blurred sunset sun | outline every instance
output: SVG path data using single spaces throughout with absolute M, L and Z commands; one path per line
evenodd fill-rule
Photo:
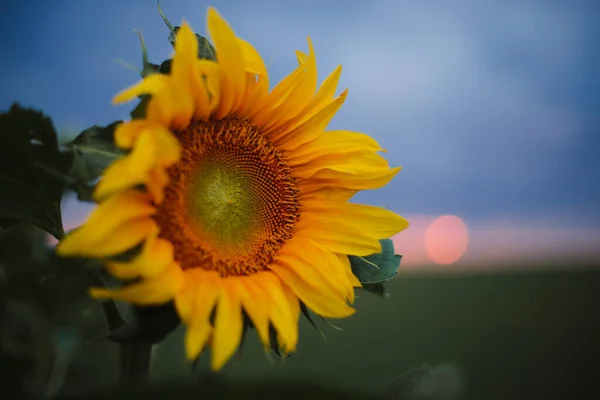
M 428 256 L 433 261 L 439 264 L 453 264 L 462 258 L 466 251 L 469 240 L 469 234 L 465 223 L 460 217 L 452 215 L 445 215 L 437 218 L 429 224 L 426 231 L 425 238 L 425 243 Z

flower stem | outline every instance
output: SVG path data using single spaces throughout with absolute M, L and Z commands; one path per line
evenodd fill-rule
M 121 363 L 120 378 L 121 384 L 125 385 L 145 383 L 149 377 L 152 349 L 153 344 L 143 342 L 142 343 L 126 344 L 121 344 Z

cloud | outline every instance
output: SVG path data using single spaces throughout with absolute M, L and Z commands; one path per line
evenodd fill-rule
M 546 78 L 537 77 L 539 68 L 558 68 L 551 63 L 558 59 L 565 60 L 559 70 L 574 71 L 578 60 L 573 55 L 581 38 L 576 28 L 577 20 L 565 22 L 558 12 L 524 3 L 519 6 L 495 7 L 487 28 L 476 21 L 486 17 L 484 8 L 455 7 L 439 9 L 428 3 L 380 2 L 371 15 L 363 16 L 363 21 L 377 21 L 365 29 L 359 25 L 360 36 L 341 42 L 327 56 L 350 61 L 344 72 L 343 83 L 351 88 L 345 116 L 378 136 L 392 152 L 394 162 L 406 165 L 422 179 L 466 184 L 483 179 L 498 184 L 519 185 L 544 184 L 552 172 L 548 161 L 558 158 L 565 148 L 575 146 L 582 133 L 578 115 L 547 94 L 557 85 L 563 84 L 570 76 L 542 72 Z M 498 55 L 501 47 L 509 49 L 505 55 Z M 525 19 L 535 25 L 527 29 Z

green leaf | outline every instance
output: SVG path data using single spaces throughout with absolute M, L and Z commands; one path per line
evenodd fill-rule
M 4 226 L 10 226 L 20 221 L 29 221 L 58 238 L 64 234 L 60 209 L 61 200 L 65 187 L 65 182 L 54 174 L 47 172 L 51 170 L 65 173 L 72 167 L 73 155 L 69 152 L 61 152 L 58 147 L 57 135 L 51 120 L 39 111 L 22 107 L 15 102 L 8 112 L 0 113 L 0 223 Z
M 118 120 L 106 126 L 101 126 L 95 125 L 83 131 L 72 140 L 63 144 L 68 149 L 68 153 L 73 159 L 70 169 L 65 172 L 46 167 L 44 164 L 38 166 L 46 171 L 46 172 L 62 182 L 68 188 L 76 193 L 79 201 L 93 201 L 94 182 L 103 172 L 108 166 L 118 158 L 126 153 L 117 147 L 114 142 L 114 132 L 116 128 L 122 121 Z
M 122 121 L 116 121 L 104 127 L 95 125 L 83 131 L 72 141 L 64 145 L 73 151 L 75 158 L 69 176 L 79 182 L 88 182 L 99 177 L 105 169 L 117 159 L 126 153 L 117 147 L 114 142 L 114 132 L 116 128 Z
M 374 284 L 363 284 L 362 290 L 363 289 L 371 293 L 381 297 L 386 297 L 387 295 L 386 289 L 384 284 L 382 283 L 378 283 Z
M 45 116 L 39 111 L 22 107 L 17 103 L 13 103 L 8 113 L 5 112 L 0 114 L 0 126 L 2 134 L 0 136 L 0 149 L 5 150 L 9 145 L 14 150 L 18 150 L 18 153 L 8 152 L 2 154 L 13 159 L 28 153 L 31 147 L 32 140 L 52 150 L 57 150 L 58 146 L 57 135 L 50 118 Z
M 0 177 L 0 212 L 0 218 L 5 221 L 4 226 L 10 226 L 20 221 L 27 221 L 43 229 L 57 238 L 63 237 L 64 233 L 62 228 L 60 208 L 55 202 L 42 191 L 18 181 L 14 181 Z
M 402 255 L 395 254 L 393 243 L 391 239 L 380 240 L 382 251 L 365 257 L 353 256 L 349 256 L 350 261 L 353 274 L 357 277 L 360 282 L 365 286 L 382 284 L 388 281 L 397 275 Z

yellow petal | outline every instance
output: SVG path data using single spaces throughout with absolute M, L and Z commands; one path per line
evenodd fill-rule
M 210 320 L 210 316 L 222 293 L 222 281 L 216 272 L 197 269 L 186 271 L 185 275 L 188 280 L 183 290 L 175 299 L 175 304 L 179 314 L 184 321 L 188 322 L 188 328 L 186 332 L 185 342 L 186 354 L 188 359 L 196 359 L 205 346 L 213 329 Z
M 125 222 L 122 226 L 117 227 L 110 237 L 106 237 L 103 241 L 99 242 L 90 243 L 88 247 L 81 247 L 81 255 L 100 258 L 106 256 L 108 257 L 117 255 L 129 250 L 139 244 L 148 237 L 156 233 L 158 228 L 154 220 L 146 218 Z
M 129 159 L 125 157 L 114 162 L 104 171 L 104 175 L 100 181 L 94 189 L 93 197 L 96 201 L 100 201 L 114 194 L 134 187 L 145 182 L 146 178 L 146 174 L 138 175 L 133 174 L 130 167 L 131 163 Z
M 238 108 L 242 101 L 245 88 L 246 73 L 242 50 L 234 32 L 229 25 L 218 13 L 214 8 L 210 7 L 208 11 L 208 30 L 213 41 L 222 78 L 220 79 L 221 89 L 221 103 L 215 117 L 218 119 L 222 118 Z
M 237 112 L 238 116 L 243 119 L 249 119 L 248 115 L 253 112 L 259 104 L 261 104 L 268 92 L 268 77 L 258 76 L 258 81 L 255 76 L 248 73 L 246 83 L 246 90 L 244 96 L 244 100 Z
M 178 315 L 183 322 L 189 325 L 193 317 L 193 313 L 198 293 L 198 285 L 196 280 L 191 278 L 190 269 L 184 270 L 185 282 L 182 289 L 175 297 L 174 302 Z M 197 352 L 192 352 L 192 354 L 188 353 L 188 358 L 195 359 L 199 351 Z M 187 343 L 186 345 L 186 353 L 188 350 Z
M 133 149 L 124 160 L 128 170 L 128 174 L 135 177 L 145 177 L 148 171 L 156 166 L 157 160 L 157 155 L 158 151 L 155 137 L 154 130 L 146 130 L 141 133 Z M 108 173 L 106 173 L 104 179 L 108 179 Z M 118 179 L 122 178 L 114 176 Z M 135 183 L 143 183 L 139 181 Z
M 181 154 L 181 147 L 178 140 L 169 130 L 159 127 L 154 129 L 150 130 L 153 136 L 156 152 L 156 159 L 158 164 L 164 166 L 169 166 L 179 161 Z
M 340 64 L 322 83 L 316 95 L 312 99 L 303 111 L 303 114 L 309 113 L 313 110 L 319 108 L 332 100 L 335 94 L 342 70 L 342 66 Z
M 221 292 L 221 277 L 214 271 L 208 271 L 198 268 L 188 269 L 184 271 L 186 283 L 184 287 L 175 300 L 175 305 L 179 315 L 184 322 L 189 322 L 192 318 L 208 320 L 213 307 Z
M 207 120 L 211 113 L 216 107 L 220 101 L 219 76 L 219 68 L 216 62 L 209 60 L 197 60 L 196 63 L 197 75 L 199 80 L 197 84 L 197 89 L 194 89 L 195 101 L 195 108 L 194 117 L 198 120 Z
M 151 215 L 156 212 L 155 208 L 150 204 L 148 197 L 145 193 L 136 191 L 129 191 L 117 195 L 98 205 L 90 215 L 86 223 L 81 227 L 67 235 L 58 245 L 56 250 L 59 255 L 81 255 L 81 256 L 97 254 L 96 244 L 110 240 L 118 233 L 117 230 L 125 224 L 133 220 L 143 219 Z
M 148 104 L 147 113 L 147 119 L 160 124 L 167 128 L 174 130 L 182 130 L 187 127 L 195 111 L 195 106 L 193 94 L 189 87 L 182 86 L 175 81 L 171 81 L 163 90 L 153 95 Z
M 103 178 L 96 187 L 94 193 L 94 199 L 99 200 L 116 192 L 145 183 L 159 204 L 162 200 L 162 190 L 168 181 L 168 177 L 162 169 L 171 165 L 179 160 L 181 153 L 180 144 L 171 132 L 159 125 L 139 132 L 132 153 L 116 161 L 105 170 Z
M 154 214 L 156 210 L 150 203 L 147 194 L 141 191 L 131 190 L 114 196 L 99 204 L 90 215 L 84 227 L 93 229 L 96 236 L 102 238 L 113 231 L 116 227 L 129 220 L 136 219 Z
M 369 151 L 355 151 L 350 153 L 332 154 L 321 156 L 302 165 L 296 165 L 293 169 L 292 175 L 296 178 L 305 179 L 312 178 L 318 171 L 325 170 L 336 171 L 349 174 L 360 175 L 366 175 L 388 170 L 389 166 L 387 160 L 377 153 Z
M 307 62 L 308 58 L 308 56 L 304 53 L 300 51 L 297 50 L 296 53 L 297 58 L 299 65 L 305 64 Z
M 129 121 L 119 124 L 115 130 L 114 137 L 116 145 L 122 148 L 128 149 L 134 146 L 134 145 L 142 131 L 149 129 L 155 128 L 151 122 L 147 120 L 143 119 Z
M 344 102 L 347 96 L 347 90 L 345 92 L 325 106 L 317 110 L 303 119 L 297 122 L 294 126 L 282 133 L 270 138 L 277 146 L 279 150 L 290 151 L 305 143 L 310 141 L 322 134 L 328 124 Z
M 214 114 L 219 107 L 221 100 L 220 66 L 215 62 L 208 60 L 198 60 L 197 65 L 198 70 L 206 91 L 208 100 L 208 110 L 209 114 Z
M 243 324 L 243 320 L 241 312 L 241 304 L 239 296 L 231 279 L 226 278 L 222 280 L 222 287 L 223 291 L 217 307 L 214 336 L 212 348 L 211 366 L 213 370 L 220 370 L 237 349 L 240 343 L 241 339 Z
M 120 289 L 116 290 L 108 290 L 104 288 L 92 288 L 90 291 L 91 296 L 100 299 L 112 299 L 124 301 L 140 305 L 158 305 L 166 303 L 172 300 L 181 289 L 184 282 L 183 273 L 179 267 L 170 268 L 163 274 L 153 279 L 142 280 L 141 282 L 127 285 Z
M 401 167 L 387 168 L 376 172 L 357 174 L 335 171 L 327 169 L 320 170 L 311 177 L 305 184 L 312 186 L 313 189 L 332 188 L 343 188 L 357 190 L 377 189 L 387 185 L 401 169 Z
M 161 166 L 157 166 L 157 167 L 149 171 L 148 176 L 146 183 L 146 187 L 153 200 L 155 204 L 161 204 L 164 199 L 164 189 L 168 184 L 170 179 L 168 174 L 165 168 Z
M 311 99 L 304 109 L 295 116 L 290 122 L 290 125 L 285 129 L 290 130 L 298 126 L 332 101 L 338 84 L 342 69 L 340 65 L 324 80 L 315 96 Z
M 282 283 L 282 288 L 285 295 L 290 306 L 292 318 L 293 321 L 298 321 L 300 313 L 300 305 L 298 297 L 294 291 L 286 285 Z M 297 335 L 296 336 L 296 341 L 291 343 L 284 338 L 283 336 L 279 335 L 278 341 L 283 344 L 284 350 L 287 354 L 291 353 L 296 351 Z
M 239 117 L 249 119 L 249 114 L 251 113 L 261 105 L 268 92 L 269 86 L 269 78 L 267 70 L 261 56 L 252 45 L 242 39 L 238 38 L 239 43 L 246 68 L 246 86 L 243 98 L 244 100 L 237 109 L 237 113 Z
M 155 94 L 165 89 L 168 84 L 169 77 L 161 74 L 151 74 L 136 84 L 122 91 L 113 98 L 113 104 L 115 104 L 127 102 L 143 94 Z
M 328 189 L 364 190 L 381 188 L 387 184 L 402 169 L 400 167 L 386 169 L 372 173 L 364 173 L 359 175 L 346 173 L 325 169 L 318 172 L 309 179 L 297 179 L 298 187 L 302 190 L 301 195 L 304 193 L 312 193 L 319 190 Z
M 297 268 L 291 268 L 285 264 L 273 263 L 270 267 L 295 293 L 302 302 L 309 308 L 319 315 L 330 318 L 343 318 L 352 315 L 355 311 L 345 301 L 335 294 L 330 292 L 321 291 L 309 282 L 305 281 L 298 273 Z
M 380 207 L 321 199 L 311 199 L 304 202 L 302 208 L 302 223 L 312 227 L 319 226 L 324 228 L 348 230 L 348 232 L 355 231 L 380 239 L 388 238 L 407 228 L 409 224 L 404 218 L 389 210 Z
M 206 74 L 210 72 L 216 76 L 212 79 L 218 79 L 219 70 L 214 68 L 218 65 L 213 60 L 198 60 L 198 43 L 197 38 L 185 22 L 179 31 L 176 45 L 175 56 L 173 61 L 172 74 L 173 78 L 178 82 L 179 87 L 185 88 L 189 93 L 193 99 L 194 107 L 193 115 L 196 120 L 206 120 L 210 114 L 209 100 L 209 90 L 206 84 Z
M 276 275 L 270 272 L 262 272 L 250 276 L 253 282 L 262 289 L 267 299 L 268 309 L 269 315 L 274 327 L 283 340 L 281 344 L 287 349 L 295 349 L 298 338 L 298 321 L 294 319 L 293 309 L 283 290 L 282 282 Z
M 372 236 L 353 230 L 349 232 L 339 228 L 321 224 L 315 224 L 313 219 L 308 220 L 301 217 L 296 226 L 296 236 L 311 239 L 318 245 L 327 248 L 332 252 L 353 255 L 364 256 L 379 252 L 381 251 L 381 246 L 379 241 Z
M 290 166 L 300 165 L 330 154 L 345 154 L 359 151 L 368 152 L 377 152 L 383 150 L 374 138 L 362 133 L 341 130 L 339 131 L 327 131 L 310 141 L 287 153 L 287 159 Z
M 342 188 L 328 187 L 318 187 L 311 183 L 311 180 L 305 180 L 300 182 L 297 186 L 300 192 L 298 197 L 301 201 L 312 198 L 319 198 L 342 201 L 347 201 L 353 197 L 358 191 L 358 190 Z
M 165 269 L 173 264 L 173 245 L 167 240 L 153 236 L 147 239 L 140 254 L 130 262 L 108 262 L 106 266 L 107 270 L 113 275 L 121 279 L 127 280 L 139 277 L 149 278 L 153 278 L 163 273 Z
M 239 293 L 243 308 L 251 319 L 253 324 L 264 347 L 268 348 L 270 343 L 269 328 L 269 306 L 265 295 L 260 287 L 254 283 L 252 279 L 248 277 L 241 277 L 235 281 Z
M 290 74 L 280 81 L 263 99 L 261 103 L 256 105 L 252 111 L 247 115 L 250 122 L 261 128 L 268 122 L 273 119 L 271 117 L 271 112 L 286 100 L 291 92 L 298 83 L 301 78 L 304 71 L 304 67 L 300 66 Z
M 342 254 L 337 254 L 340 259 L 340 260 L 344 266 L 350 282 L 353 286 L 354 287 L 362 287 L 361 283 L 358 279 L 352 272 L 351 265 L 349 260 L 348 255 Z
M 256 49 L 249 43 L 241 38 L 237 38 L 246 70 L 246 72 L 263 76 L 268 78 L 267 70 L 262 58 Z
M 186 330 L 184 344 L 185 345 L 186 357 L 190 360 L 195 360 L 200 354 L 206 345 L 210 337 L 211 333 L 213 333 L 213 328 L 209 321 L 205 319 L 196 318 L 192 318 L 189 323 Z
M 132 151 L 126 156 L 114 162 L 104 172 L 103 177 L 94 190 L 94 199 L 98 201 L 116 192 L 131 188 L 140 184 L 146 183 L 148 176 L 148 172 L 156 166 L 157 160 L 157 144 L 153 130 L 146 130 L 141 132 Z
M 287 242 L 276 258 L 278 264 L 283 264 L 292 269 L 305 281 L 310 283 L 317 291 L 329 292 L 338 295 L 340 299 L 344 300 L 349 298 L 352 287 L 344 270 L 344 265 L 340 263 L 339 257 L 330 252 L 319 248 L 309 239 L 297 237 Z
M 298 82 L 290 92 L 287 99 L 275 110 L 267 123 L 263 125 L 263 130 L 267 131 L 272 127 L 278 126 L 284 121 L 292 119 L 302 110 L 303 110 L 310 101 L 315 92 L 317 84 L 317 71 L 316 58 L 310 37 L 308 38 L 309 50 L 309 56 L 306 63 L 302 65 L 304 69 Z
M 175 48 L 175 53 L 172 60 L 170 75 L 182 86 L 189 86 L 192 80 L 193 73 L 196 73 L 196 61 L 198 57 L 198 41 L 187 22 L 183 21 L 176 35 Z
M 100 199 L 113 192 L 137 185 L 146 183 L 159 204 L 162 197 L 162 190 L 168 181 L 168 177 L 161 167 L 168 167 L 180 159 L 181 151 L 179 142 L 169 130 L 159 126 L 141 132 L 133 150 L 128 156 L 114 163 L 105 172 L 104 177 L 95 190 L 96 199 Z

